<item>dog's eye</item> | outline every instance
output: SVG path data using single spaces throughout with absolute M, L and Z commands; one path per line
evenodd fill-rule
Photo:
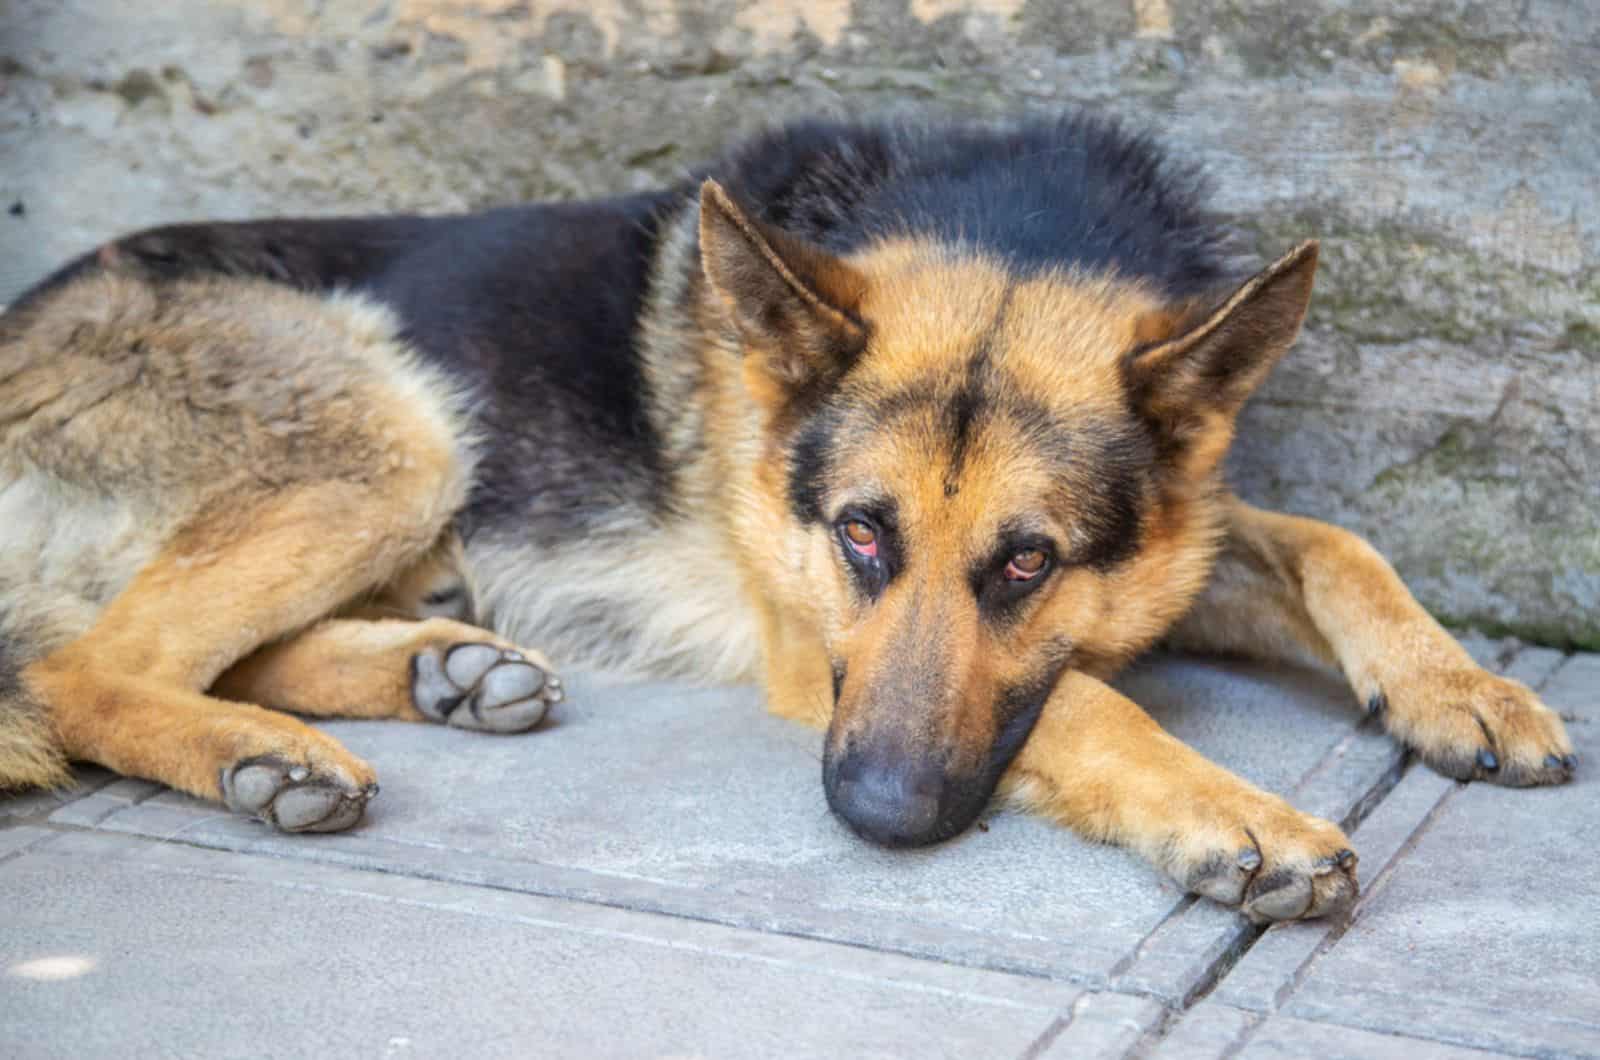
M 878 556 L 878 538 L 877 531 L 864 521 L 851 519 L 845 522 L 842 527 L 842 532 L 851 550 L 863 557 L 870 558 Z
M 1004 571 L 1005 578 L 1010 581 L 1029 581 L 1039 576 L 1045 569 L 1048 564 L 1048 557 L 1042 549 L 1030 548 L 1020 551 L 1012 556 Z

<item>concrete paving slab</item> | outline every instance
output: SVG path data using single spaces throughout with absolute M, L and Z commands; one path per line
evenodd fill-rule
M 1214 983 L 1216 976 L 1236 959 L 1257 933 L 1257 929 L 1233 910 L 1199 899 L 1191 899 L 1164 922 L 1142 943 L 1134 957 L 1113 981 L 1118 990 L 1156 997 L 1175 1007 L 1182 1007 Z
M 1211 996 L 1219 1002 L 1259 1013 L 1270 1013 L 1283 1004 L 1316 954 L 1340 935 L 1346 927 L 1345 921 L 1278 924 L 1256 938 L 1246 953 L 1218 984 Z M 1457 790 L 1457 783 L 1420 766 L 1415 766 L 1351 836 L 1362 857 L 1357 870 L 1363 891 L 1362 906 L 1371 901 L 1389 871 L 1421 826 L 1447 796 Z
M 0 865 L 9 918 L 0 942 L 0 1036 L 9 1057 L 152 1056 L 257 1057 L 263 1055 L 544 1057 L 737 1056 L 1020 1056 L 1070 1013 L 1081 992 L 1063 984 L 567 901 L 95 833 L 75 832 Z M 1082 1025 L 1105 1043 L 1150 1013 L 1148 1001 L 1097 997 Z
M 1208 997 L 1185 1013 L 1150 1053 L 1150 1060 L 1218 1060 L 1231 1055 L 1263 1017 L 1258 1014 L 1224 1004 Z
M 1584 654 L 1570 657 L 1548 680 L 1543 690 L 1546 701 L 1566 718 L 1590 722 L 1600 722 L 1600 654 Z
M 1261 936 L 1260 930 L 1237 915 L 1210 902 L 1196 900 L 1178 909 L 1142 944 L 1136 956 L 1113 981 L 1118 990 L 1155 996 L 1176 1007 L 1188 1004 L 1195 994 L 1207 990 Z M 1384 798 L 1399 780 L 1406 763 L 1405 752 L 1368 719 L 1347 729 L 1290 788 L 1265 785 L 1286 795 L 1295 806 L 1350 827 Z M 1303 674 L 1305 684 L 1294 692 L 1298 701 L 1307 702 L 1316 696 L 1335 710 L 1346 710 L 1350 694 L 1342 684 Z M 1482 637 L 1474 646 L 1478 656 L 1490 661 L 1502 654 L 1501 646 Z M 1371 864 L 1364 842 L 1357 841 L 1365 886 Z M 1306 932 L 1321 932 L 1321 926 L 1309 926 Z
M 1187 1005 L 1197 993 L 1210 989 L 1224 971 L 1233 977 L 1232 967 L 1242 952 L 1264 944 L 1274 952 L 1280 939 L 1296 938 L 1291 950 L 1305 959 L 1328 928 L 1323 923 L 1280 925 L 1263 936 L 1261 930 L 1229 910 L 1209 902 L 1196 899 L 1163 922 L 1141 946 L 1136 959 L 1113 981 L 1118 989 L 1156 996 L 1173 1005 Z M 1398 781 L 1406 760 L 1404 752 L 1374 726 L 1363 725 L 1324 755 L 1324 759 L 1289 795 L 1290 801 L 1305 810 L 1344 824 L 1364 817 L 1374 803 L 1380 807 Z M 1362 857 L 1359 871 L 1364 890 L 1391 854 L 1358 830 L 1352 837 Z M 1436 777 L 1421 784 L 1447 787 L 1451 782 Z M 1415 823 L 1408 820 L 1406 834 Z
M 1282 1017 L 1270 1019 L 1251 1035 L 1242 1049 L 1233 1055 L 1240 1060 L 1284 1060 L 1305 1058 L 1319 1060 L 1479 1060 L 1496 1054 L 1416 1039 Z
M 1166 1010 L 1154 1000 L 1111 993 L 1087 993 L 1075 1002 L 1065 1027 L 1055 1035 L 1046 1049 L 1037 1055 L 1046 1060 L 1111 1060 L 1128 1055 L 1144 1036 L 1155 1030 L 1165 1016 Z
M 8 796 L 0 796 L 0 820 L 42 818 L 117 781 L 116 775 L 98 767 L 84 766 L 74 769 L 71 783 L 58 789 L 27 792 Z
M 54 832 L 30 826 L 13 826 L 0 828 L 0 860 L 28 849 L 55 836 Z
M 1359 875 L 1363 897 L 1354 917 L 1386 880 L 1392 866 L 1443 801 L 1460 787 L 1455 782 L 1407 760 L 1402 752 L 1373 726 L 1364 726 L 1345 743 L 1356 750 L 1353 760 L 1391 763 L 1385 780 L 1375 784 L 1364 805 L 1356 807 L 1352 839 L 1361 856 Z M 1237 948 L 1248 950 L 1218 983 L 1209 1001 L 1267 1014 L 1283 1004 L 1314 957 L 1344 933 L 1348 920 L 1279 924 L 1258 936 L 1246 935 Z M 1507 673 L 1538 689 L 1565 660 L 1563 654 L 1545 649 L 1524 649 L 1511 643 L 1475 636 L 1462 641 L 1480 662 Z M 1324 782 L 1315 776 L 1301 790 L 1316 790 Z M 1319 796 L 1301 802 L 1311 808 Z
M 67 803 L 49 815 L 50 823 L 91 828 L 119 810 L 138 804 L 166 790 L 162 785 L 130 778 L 116 777 L 99 789 Z
M 325 727 L 377 765 L 385 789 L 362 829 L 345 836 L 281 837 L 170 792 L 112 813 L 101 827 L 231 849 L 245 849 L 575 898 L 935 957 L 970 965 L 1064 977 L 1099 988 L 1126 967 L 1138 947 L 1184 900 L 1176 887 L 1121 851 L 1080 842 L 1064 830 L 1022 816 L 998 812 L 980 829 L 939 848 L 907 852 L 881 851 L 854 838 L 827 813 L 818 779 L 818 734 L 766 716 L 754 691 L 613 685 L 577 678 L 555 724 L 529 736 L 504 738 L 402 724 L 332 723 Z M 1348 738 L 1359 717 L 1345 688 L 1321 676 L 1169 658 L 1141 667 L 1122 683 L 1175 733 L 1263 786 L 1288 792 L 1327 765 L 1326 757 Z M 1207 929 L 1228 930 L 1240 920 L 1213 908 Z
M 1282 1011 L 1291 1016 L 1475 1047 L 1542 1055 L 1600 1056 L 1600 853 L 1600 787 L 1592 763 L 1600 761 L 1600 725 L 1581 719 L 1570 726 L 1580 758 L 1591 765 L 1565 787 L 1518 791 L 1473 783 L 1447 792 L 1397 860 L 1386 883 L 1364 902 L 1350 928 L 1313 961 Z M 1582 669 L 1568 662 L 1546 683 L 1542 694 L 1558 709 L 1586 718 L 1594 692 Z M 1559 681 L 1569 668 L 1580 673 Z
M 1538 647 L 1527 647 L 1520 650 L 1504 671 L 1506 675 L 1536 689 L 1542 687 L 1570 658 L 1564 653 L 1553 649 Z

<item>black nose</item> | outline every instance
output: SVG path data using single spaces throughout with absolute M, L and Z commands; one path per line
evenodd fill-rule
M 905 846 L 929 843 L 937 838 L 944 778 L 939 768 L 896 757 L 851 753 L 843 758 L 826 788 L 831 809 L 862 837 L 884 845 Z

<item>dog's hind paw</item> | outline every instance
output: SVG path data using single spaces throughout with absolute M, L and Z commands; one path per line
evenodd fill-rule
M 1378 687 L 1367 695 L 1368 709 L 1379 716 L 1391 735 L 1412 749 L 1433 769 L 1455 779 L 1485 781 L 1510 786 L 1529 786 L 1565 783 L 1571 779 L 1578 763 L 1561 718 L 1524 685 L 1472 665 L 1453 668 L 1433 667 L 1404 671 L 1373 682 Z
M 378 793 L 377 783 L 351 780 L 339 768 L 295 762 L 280 754 L 264 754 L 245 758 L 222 770 L 220 781 L 223 802 L 229 809 L 255 817 L 284 832 L 326 832 L 346 830 L 360 821 L 368 801 Z
M 499 733 L 516 733 L 533 728 L 544 718 L 550 706 L 563 698 L 562 682 L 543 660 L 526 653 L 481 642 L 471 642 L 420 651 L 412 659 L 412 693 L 414 706 L 428 718 L 457 727 Z

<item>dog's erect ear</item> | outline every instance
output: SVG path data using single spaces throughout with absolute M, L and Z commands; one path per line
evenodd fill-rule
M 1318 243 L 1308 240 L 1258 274 L 1209 312 L 1170 314 L 1175 335 L 1133 351 L 1124 365 L 1124 376 L 1134 409 L 1153 427 L 1170 456 L 1192 455 L 1208 466 L 1220 458 L 1230 440 L 1233 418 L 1296 338 L 1308 306 L 1318 255 Z
M 865 289 L 865 279 L 856 269 L 821 249 L 755 219 L 739 207 L 717 181 L 707 179 L 701 189 L 700 250 L 705 276 L 736 326 L 757 372 L 746 374 L 758 387 L 773 388 L 771 396 L 781 401 L 824 385 L 841 375 L 865 345 L 868 331 L 854 313 Z

